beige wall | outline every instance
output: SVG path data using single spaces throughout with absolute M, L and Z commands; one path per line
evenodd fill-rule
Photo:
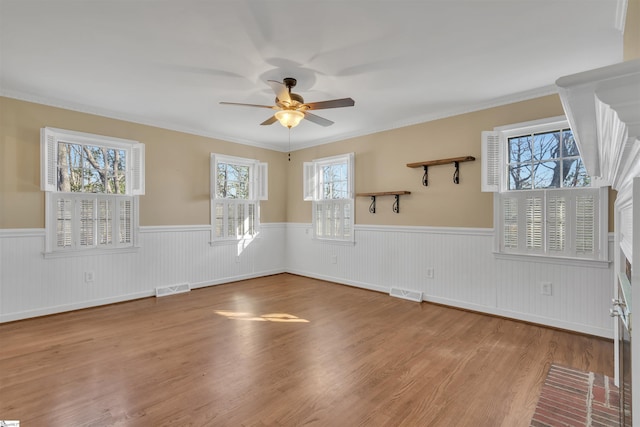
M 407 190 L 413 194 L 401 197 L 399 214 L 391 213 L 392 197 L 379 197 L 375 216 L 368 212 L 369 198 L 356 199 L 356 224 L 418 225 L 468 227 L 492 227 L 492 196 L 480 191 L 480 132 L 498 126 L 560 115 L 564 113 L 557 95 L 530 100 L 297 151 L 292 154 L 292 162 L 287 162 L 284 153 L 156 128 L 123 121 L 0 97 L 0 228 L 44 228 L 44 194 L 40 191 L 39 128 L 47 126 L 137 140 L 146 144 L 146 194 L 141 198 L 140 221 L 142 226 L 165 225 L 200 225 L 209 223 L 209 153 L 214 152 L 258 159 L 269 163 L 269 201 L 262 203 L 262 222 L 311 222 L 311 205 L 302 200 L 302 162 L 322 157 L 349 152 L 356 152 L 356 192 Z M 624 60 L 640 58 L 640 0 L 629 0 L 624 37 Z M 461 164 L 460 185 L 452 184 L 453 167 L 444 165 L 430 168 L 430 186 L 421 186 L 422 170 L 406 168 L 406 163 L 467 155 L 476 156 L 476 161 Z
M 269 163 L 269 200 L 261 204 L 262 222 L 281 222 L 285 220 L 285 194 L 280 189 L 285 187 L 286 170 L 283 166 L 287 159 L 284 153 L 187 134 L 83 113 L 0 97 L 0 211 L 0 228 L 44 228 L 44 193 L 40 191 L 40 164 L 39 133 L 41 128 L 46 126 L 135 140 L 145 143 L 146 159 L 146 194 L 140 198 L 140 224 L 144 226 L 165 225 L 201 225 L 210 223 L 209 188 L 209 156 L 211 152 L 257 159 Z
M 480 192 L 481 180 L 481 131 L 490 130 L 498 126 L 563 115 L 563 110 L 558 96 L 553 95 L 452 117 L 306 149 L 292 153 L 291 175 L 288 181 L 287 220 L 291 222 L 311 222 L 311 203 L 302 201 L 302 162 L 318 158 L 350 152 L 354 152 L 356 160 L 356 192 L 411 191 L 411 195 L 401 196 L 399 214 L 392 213 L 393 196 L 378 198 L 376 214 L 367 212 L 371 200 L 367 197 L 356 198 L 356 223 L 419 226 L 479 227 L 493 228 L 493 217 L 492 194 Z M 448 164 L 429 168 L 429 186 L 425 187 L 421 184 L 423 171 L 406 167 L 407 163 L 473 155 L 477 161 L 461 163 L 460 168 L 460 185 L 452 182 L 454 168 Z

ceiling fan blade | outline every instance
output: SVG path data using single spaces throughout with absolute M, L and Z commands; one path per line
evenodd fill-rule
M 266 108 L 271 109 L 278 109 L 277 107 L 273 106 L 262 105 L 256 104 L 236 103 L 232 102 L 220 102 L 220 104 L 227 105 L 243 106 L 250 107 Z
M 276 119 L 275 115 L 274 115 L 260 124 L 261 125 L 270 125 L 276 122 L 277 122 L 277 117 Z
M 276 95 L 277 99 L 281 102 L 285 103 L 288 105 L 292 102 L 289 94 L 289 90 L 284 83 L 272 80 L 268 80 L 268 83 L 271 87 Z
M 304 118 L 319 125 L 327 127 L 328 126 L 332 125 L 334 122 L 330 120 L 321 117 L 308 112 L 304 112 L 305 117 Z
M 310 103 L 306 103 L 310 110 L 326 109 L 331 108 L 349 107 L 355 105 L 355 101 L 351 98 L 342 98 L 344 99 L 339 99 Z

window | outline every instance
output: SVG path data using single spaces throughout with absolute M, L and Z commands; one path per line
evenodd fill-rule
M 251 159 L 211 154 L 211 185 L 212 241 L 234 241 L 253 238 L 259 233 L 259 200 L 267 200 L 268 190 L 268 175 L 267 164 Z
M 130 248 L 136 245 L 136 234 L 138 195 L 144 194 L 144 145 L 134 141 L 44 127 L 41 131 L 41 189 L 46 192 L 46 253 L 66 253 L 89 250 Z
M 313 201 L 313 223 L 314 237 L 320 239 L 343 241 L 354 241 L 353 229 L 354 219 L 354 153 L 315 160 L 304 164 L 304 200 Z
M 482 132 L 483 156 L 482 190 L 495 192 L 495 225 L 499 252 L 510 253 L 601 260 L 607 260 L 607 219 L 608 201 L 606 188 L 594 188 L 581 160 L 572 132 L 564 117 L 560 117 L 499 128 L 490 132 Z

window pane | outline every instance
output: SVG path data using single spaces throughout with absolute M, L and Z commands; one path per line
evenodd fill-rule
M 535 179 L 534 188 L 538 189 L 545 188 L 560 188 L 560 169 L 561 161 L 551 161 L 549 162 L 534 163 L 534 167 Z
M 590 178 L 581 159 L 563 160 L 563 173 L 564 177 L 563 184 L 564 187 L 586 187 L 590 186 Z
M 243 199 L 249 199 L 249 184 L 250 166 L 237 165 L 224 163 L 218 163 L 217 168 L 216 193 L 216 197 L 220 198 Z
M 541 160 L 554 159 L 560 157 L 560 131 L 553 131 L 555 132 L 550 132 L 535 134 L 533 140 L 533 152 L 534 160 Z
M 339 164 L 335 164 L 322 167 L 322 199 L 342 199 L 347 197 L 348 179 L 347 164 L 343 163 Z
M 237 229 L 235 235 L 238 236 L 244 236 L 246 232 L 246 213 L 245 215 L 246 209 L 246 205 L 243 203 L 239 203 L 237 206 Z
M 518 163 L 531 161 L 531 138 L 530 134 L 525 136 L 521 136 L 508 139 L 509 159 L 509 163 Z
M 562 132 L 562 157 L 569 157 L 580 156 L 575 140 L 572 133 L 571 129 L 563 129 Z
M 346 202 L 348 203 L 344 203 L 343 208 L 343 228 L 344 232 L 343 237 L 347 238 L 352 236 L 352 228 L 351 223 L 352 225 L 351 216 L 351 203 Z
M 78 192 L 82 191 L 82 145 L 60 142 L 58 144 L 58 190 L 64 192 Z
M 508 179 L 508 186 L 509 190 L 513 190 L 532 189 L 532 173 L 530 164 L 521 164 L 523 165 L 510 166 L 509 170 Z

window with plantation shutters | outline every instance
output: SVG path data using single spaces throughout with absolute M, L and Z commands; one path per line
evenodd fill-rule
M 108 250 L 121 250 L 134 247 L 136 239 L 137 210 L 138 196 L 144 193 L 144 145 L 134 141 L 52 128 L 42 128 L 41 133 L 41 189 L 46 192 L 46 245 L 45 254 L 81 253 L 85 251 Z
M 252 239 L 258 235 L 260 220 L 259 216 L 261 200 L 267 200 L 268 194 L 268 164 L 256 160 L 215 154 L 211 154 L 211 204 L 212 242 L 234 241 Z
M 563 117 L 497 128 L 492 131 L 482 132 L 482 190 L 493 192 L 498 208 L 494 219 L 498 251 L 506 254 L 531 255 L 598 260 L 607 260 L 607 219 L 608 193 L 606 188 L 591 188 L 591 178 L 586 174 L 571 131 Z
M 323 240 L 353 242 L 354 238 L 353 226 L 354 222 L 354 153 L 319 159 L 304 163 L 303 176 L 303 184 L 304 200 L 313 201 L 312 213 L 313 229 L 314 238 Z

